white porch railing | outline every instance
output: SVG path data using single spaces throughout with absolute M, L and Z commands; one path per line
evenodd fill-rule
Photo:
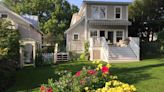
M 139 61 L 140 58 L 140 51 L 139 42 L 139 38 L 137 37 L 129 37 L 130 41 L 129 45 L 131 49 L 132 49 L 136 56 Z
M 101 52 L 101 56 L 102 60 L 106 61 L 107 63 L 109 59 L 109 47 L 105 38 L 103 36 L 101 39 L 102 43 Z
M 93 54 L 94 53 L 93 50 L 99 50 L 100 52 L 100 59 L 104 61 L 108 62 L 109 56 L 109 47 L 107 43 L 105 38 L 103 37 L 99 38 L 101 37 L 93 37 L 89 39 L 90 46 L 89 51 L 90 49 L 90 60 L 93 60 L 94 59 Z

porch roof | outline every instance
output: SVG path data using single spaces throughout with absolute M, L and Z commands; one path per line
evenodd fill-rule
M 89 25 L 105 25 L 118 26 L 127 26 L 132 24 L 130 21 L 126 20 L 89 20 Z

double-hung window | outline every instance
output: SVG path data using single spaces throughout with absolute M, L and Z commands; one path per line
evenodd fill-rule
M 122 13 L 121 15 L 122 11 L 122 8 L 120 7 L 115 7 L 115 19 L 121 19 L 122 17 Z
M 116 34 L 116 41 L 119 42 L 121 40 L 123 40 L 123 31 L 117 31 Z
M 90 30 L 90 37 L 97 37 L 98 35 L 98 31 L 96 30 Z
M 107 17 L 107 7 L 105 6 L 98 6 L 94 5 L 93 7 L 92 5 L 92 18 L 97 19 L 106 19 Z

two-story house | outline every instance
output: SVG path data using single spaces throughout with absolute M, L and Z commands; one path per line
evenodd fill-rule
M 87 40 L 88 41 L 90 45 L 90 60 L 94 60 L 97 59 L 107 61 L 113 60 L 111 61 L 130 60 L 139 60 L 139 39 L 137 38 L 129 38 L 128 35 L 128 28 L 131 24 L 131 23 L 128 19 L 128 5 L 133 2 L 129 0 L 122 1 L 112 0 L 84 0 L 80 9 L 79 12 L 74 14 L 72 18 L 71 24 L 69 29 L 65 31 L 66 37 L 66 47 L 67 51 L 72 51 L 78 53 L 82 53 L 84 50 L 84 44 Z

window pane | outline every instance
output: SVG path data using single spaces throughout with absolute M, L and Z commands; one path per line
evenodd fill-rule
M 7 18 L 8 17 L 7 14 L 1 14 L 1 18 Z
M 92 10 L 92 14 L 93 18 L 94 18 L 98 19 L 99 17 L 99 8 L 97 6 L 93 6 Z
M 90 34 L 91 37 L 93 37 L 97 36 L 97 31 L 91 31 Z
M 74 34 L 74 40 L 78 40 L 78 34 Z
M 123 39 L 121 38 L 123 37 L 117 37 L 116 41 L 118 42 Z
M 121 31 L 117 31 L 116 36 L 118 37 L 122 37 L 123 36 L 123 32 Z
M 105 18 L 106 16 L 106 8 L 104 7 L 100 7 L 100 18 Z
M 120 18 L 120 14 L 121 10 L 120 8 L 116 8 L 116 18 Z

